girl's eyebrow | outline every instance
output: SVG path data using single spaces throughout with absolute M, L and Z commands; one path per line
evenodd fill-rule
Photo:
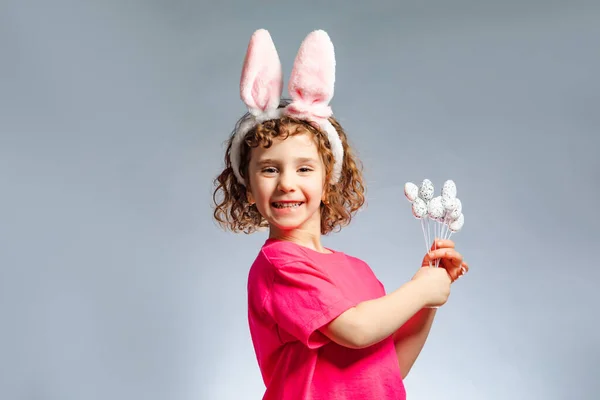
M 317 163 L 317 160 L 311 157 L 303 157 L 301 158 L 297 158 L 295 161 L 298 163 Z M 271 159 L 263 159 L 257 162 L 257 166 L 261 166 L 269 164 L 277 164 L 278 162 L 277 160 Z
M 263 159 L 259 161 L 258 160 L 257 165 L 260 166 L 266 165 L 268 164 L 272 164 L 276 163 L 276 161 L 272 159 Z
M 298 158 L 295 160 L 299 163 L 315 163 L 319 162 L 315 159 L 311 157 L 306 157 L 302 158 Z

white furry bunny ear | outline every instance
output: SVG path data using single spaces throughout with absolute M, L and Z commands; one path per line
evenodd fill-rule
M 276 119 L 281 116 L 282 110 L 278 109 L 281 97 L 283 85 L 283 79 L 281 63 L 274 44 L 267 30 L 259 29 L 252 34 L 244 61 L 240 82 L 240 97 L 249 110 L 251 117 L 242 122 L 235 133 L 232 141 L 230 157 L 232 169 L 239 183 L 246 185 L 239 170 L 240 164 L 240 150 L 245 134 L 257 124 L 272 119 Z
M 274 44 L 268 31 L 260 29 L 253 34 L 250 40 L 244 62 L 240 83 L 240 92 L 241 98 L 248 108 L 251 114 L 260 119 L 264 118 L 268 118 L 272 111 L 277 109 L 279 105 L 283 86 L 283 77 L 281 64 Z

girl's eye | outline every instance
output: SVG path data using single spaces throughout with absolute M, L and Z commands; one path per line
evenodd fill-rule
M 312 171 L 312 169 L 307 167 L 304 167 L 300 168 L 300 171 L 303 172 L 308 172 Z
M 275 173 L 277 172 L 276 168 L 272 167 L 267 167 L 262 170 L 262 172 L 267 173 Z

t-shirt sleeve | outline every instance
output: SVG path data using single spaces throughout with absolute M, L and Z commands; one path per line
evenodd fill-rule
M 377 280 L 377 281 L 383 292 L 382 295 L 385 295 L 386 293 L 385 285 L 378 279 Z
M 280 327 L 310 348 L 317 348 L 330 342 L 328 338 L 317 330 L 356 304 L 345 297 L 326 273 L 320 268 L 307 260 L 296 259 L 279 265 L 274 265 L 274 275 L 267 305 L 267 310 L 275 321 Z

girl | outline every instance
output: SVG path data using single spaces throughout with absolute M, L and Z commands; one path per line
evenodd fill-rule
M 406 399 L 403 381 L 419 354 L 428 335 L 436 309 L 447 301 L 452 283 L 469 268 L 450 240 L 437 241 L 413 279 L 388 295 L 366 262 L 342 252 L 323 247 L 320 237 L 349 223 L 352 216 L 364 204 L 364 187 L 357 160 L 348 144 L 345 132 L 333 116 L 329 104 L 334 92 L 335 64 L 333 45 L 324 31 L 314 31 L 306 37 L 297 55 L 288 86 L 291 101 L 281 101 L 283 82 L 281 66 L 275 47 L 268 32 L 260 29 L 251 38 L 244 63 L 240 87 L 241 97 L 250 111 L 238 123 L 228 144 L 225 159 L 226 167 L 216 180 L 214 217 L 223 226 L 237 232 L 249 232 L 268 227 L 269 234 L 250 269 L 248 280 L 248 314 L 250 331 L 258 363 L 266 388 L 263 399 Z M 443 268 L 424 267 L 438 258 Z

